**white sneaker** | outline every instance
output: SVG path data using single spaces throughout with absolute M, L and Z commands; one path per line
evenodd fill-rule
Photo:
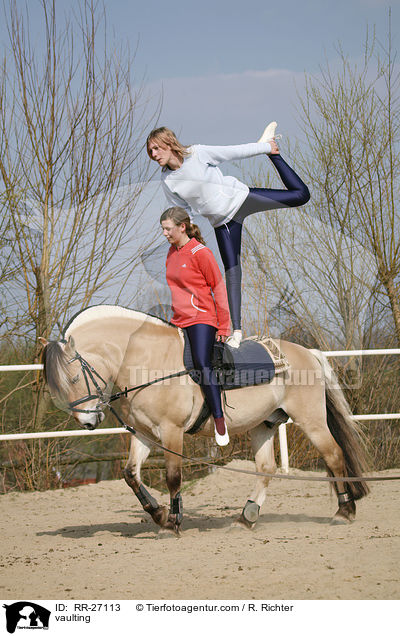
M 226 427 L 226 431 L 223 436 L 219 434 L 216 428 L 215 429 L 215 437 L 216 443 L 220 446 L 224 446 L 228 445 L 230 440 L 229 438 L 229 434 L 227 429 Z
M 226 341 L 226 343 L 229 347 L 234 348 L 239 348 L 240 344 L 242 340 L 242 331 L 240 330 L 234 330 L 233 335 L 229 337 Z
M 273 121 L 268 124 L 259 140 L 258 139 L 258 143 L 265 143 L 275 138 L 275 131 L 277 126 L 277 122 Z

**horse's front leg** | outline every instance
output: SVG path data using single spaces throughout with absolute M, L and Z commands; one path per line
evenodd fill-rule
M 253 451 L 255 456 L 256 470 L 263 473 L 270 474 L 274 474 L 276 470 L 273 439 L 276 430 L 276 426 L 269 427 L 268 423 L 263 423 L 251 430 L 251 442 Z M 242 513 L 236 522 L 248 528 L 253 528 L 258 518 L 260 509 L 266 497 L 266 491 L 270 478 L 262 476 L 257 477 L 255 487 L 244 507 Z
M 147 490 L 141 481 L 140 474 L 141 465 L 147 458 L 151 450 L 151 446 L 149 442 L 140 439 L 137 435 L 133 435 L 131 441 L 130 452 L 127 464 L 124 469 L 124 476 L 125 480 L 139 500 L 144 510 L 149 513 L 157 525 L 164 527 L 168 519 L 168 509 L 164 506 L 160 506 L 156 500 Z
M 166 467 L 166 479 L 167 485 L 170 495 L 170 509 L 167 521 L 164 525 L 164 528 L 171 530 L 179 536 L 181 534 L 180 529 L 183 517 L 183 507 L 181 493 L 180 494 L 182 479 L 182 460 L 181 456 L 183 448 L 183 429 L 171 424 L 162 428 L 162 445 L 178 455 L 164 451 Z

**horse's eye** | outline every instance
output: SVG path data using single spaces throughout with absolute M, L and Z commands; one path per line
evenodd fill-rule
M 78 382 L 79 380 L 79 373 L 71 379 L 71 384 L 74 384 Z

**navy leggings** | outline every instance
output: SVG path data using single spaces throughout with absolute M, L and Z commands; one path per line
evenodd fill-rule
M 232 220 L 221 226 L 215 228 L 216 237 L 225 270 L 228 299 L 232 322 L 234 329 L 241 329 L 241 285 L 242 273 L 240 260 L 241 248 L 242 226 L 244 219 L 251 214 L 272 209 L 301 206 L 309 200 L 310 196 L 308 188 L 288 164 L 284 161 L 280 155 L 269 155 L 270 159 L 276 168 L 284 184 L 287 189 L 251 188 L 246 199 Z
M 211 364 L 213 347 L 215 342 L 216 328 L 210 325 L 204 324 L 196 324 L 183 329 L 187 334 L 189 339 L 194 367 L 200 372 L 200 384 L 206 400 L 214 417 L 222 417 L 223 415 L 221 400 L 221 393 L 216 376 Z

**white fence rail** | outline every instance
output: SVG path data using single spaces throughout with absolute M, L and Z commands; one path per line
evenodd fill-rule
M 106 428 L 89 431 L 83 429 L 64 431 L 12 434 L 6 434 L 0 435 L 0 441 L 15 441 L 25 439 L 32 439 L 66 437 L 96 435 L 104 435 L 128 433 L 125 428 L 119 427 L 117 428 Z M 380 355 L 396 355 L 400 354 L 400 349 L 374 349 L 370 350 L 349 350 L 327 351 L 321 352 L 327 357 L 346 357 Z M 282 470 L 287 473 L 289 469 L 288 447 L 287 443 L 286 424 L 279 425 L 279 438 Z M 400 413 L 386 414 L 364 414 L 354 415 L 353 418 L 358 421 L 389 420 L 400 419 Z M 0 366 L 0 372 L 39 370 L 43 369 L 43 364 L 28 364 L 26 365 L 6 365 Z M 287 423 L 292 422 L 289 419 Z

